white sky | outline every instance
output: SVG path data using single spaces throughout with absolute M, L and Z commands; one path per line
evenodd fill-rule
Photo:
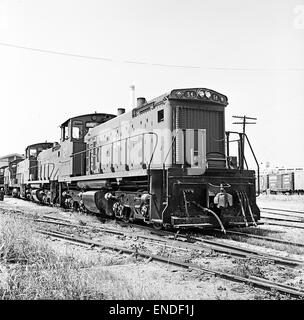
M 129 107 L 129 85 L 135 83 L 137 96 L 145 96 L 148 100 L 175 88 L 202 87 L 213 89 L 228 96 L 229 104 L 226 110 L 226 130 L 241 130 L 241 126 L 233 125 L 232 115 L 246 115 L 258 118 L 257 125 L 247 125 L 247 132 L 260 162 L 270 161 L 272 165 L 304 166 L 304 145 L 303 141 L 304 107 L 304 0 L 272 0 L 260 1 L 232 0 L 228 1 L 210 0 L 110 0 L 0 0 L 0 43 L 16 45 L 75 54 L 111 58 L 111 62 L 42 53 L 0 45 L 0 106 L 1 110 L 0 141 L 0 155 L 17 152 L 22 154 L 27 145 L 43 141 L 59 141 L 59 125 L 70 117 L 95 111 L 115 113 L 118 107 Z M 198 66 L 201 68 L 180 68 L 153 66 L 152 64 Z M 131 60 L 149 63 L 142 65 L 122 62 Z

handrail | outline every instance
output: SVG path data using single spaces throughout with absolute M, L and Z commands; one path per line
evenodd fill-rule
M 47 165 L 49 167 L 51 164 L 52 168 L 51 174 L 48 169 L 49 177 L 48 177 L 49 179 L 52 175 L 55 169 L 55 163 L 48 162 L 46 163 L 34 166 L 27 167 L 29 168 L 23 172 L 26 173 L 30 174 L 30 169 L 37 168 L 38 170 L 40 166 L 41 168 L 43 165 Z M 37 174 L 38 176 L 38 171 Z M 44 178 L 43 180 L 45 180 Z
M 230 134 L 236 134 L 240 136 L 240 138 L 244 139 L 244 137 L 245 137 L 250 148 L 252 154 L 254 158 L 257 168 L 257 174 L 258 186 L 256 194 L 256 196 L 259 196 L 260 194 L 260 171 L 259 164 L 248 137 L 246 133 L 244 133 L 233 131 L 226 131 L 226 136 L 229 137 Z M 241 149 L 242 155 L 242 159 L 239 160 L 245 163 L 248 170 L 248 166 L 247 161 L 243 152 L 244 151 L 242 146 L 241 145 L 242 151 Z M 241 141 L 241 139 L 239 140 L 230 140 L 227 137 L 227 142 L 228 144 L 231 142 Z M 243 165 L 241 167 L 243 170 Z M 229 154 L 226 155 L 229 156 Z M 229 151 L 229 146 L 228 149 Z
M 244 136 L 245 136 L 247 141 L 252 153 L 255 160 L 257 166 L 258 176 L 258 189 L 257 196 L 261 195 L 260 194 L 260 171 L 258 162 L 252 147 L 250 142 L 246 134 L 244 132 Z
M 151 131 L 149 132 L 145 132 L 119 139 L 105 144 L 92 147 L 86 149 L 82 151 L 74 153 L 70 155 L 71 158 L 76 156 L 77 155 L 81 155 L 90 151 L 108 146 L 112 146 L 116 143 L 124 141 L 127 141 L 136 137 L 140 137 L 140 136 L 144 137 L 146 135 L 155 135 L 156 137 L 156 143 L 152 152 L 149 162 L 148 166 L 148 170 L 150 170 L 150 168 L 158 143 L 158 137 L 157 133 Z M 113 155 L 113 152 L 110 153 Z
M 176 140 L 177 134 L 173 137 L 171 145 L 169 149 L 163 162 L 163 166 L 164 166 L 166 161 L 169 154 L 169 153 L 173 147 L 173 145 Z
M 141 136 L 147 134 L 153 134 L 157 135 L 156 133 L 152 132 L 145 132 L 143 133 L 128 137 L 113 141 L 106 144 L 101 145 L 89 148 L 79 152 L 71 154 L 70 157 L 72 157 L 76 155 L 81 154 L 88 151 L 102 147 L 109 145 L 129 139 L 139 136 Z

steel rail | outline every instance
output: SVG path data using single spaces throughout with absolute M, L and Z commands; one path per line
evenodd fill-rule
M 134 225 L 133 223 L 132 227 L 143 229 L 147 229 L 151 234 L 155 234 L 159 236 L 173 236 L 177 240 L 181 241 L 179 238 L 187 239 L 191 241 L 197 241 L 201 243 L 203 247 L 222 253 L 236 256 L 239 258 L 255 258 L 271 261 L 275 263 L 287 266 L 292 266 L 294 267 L 303 264 L 303 261 L 292 259 L 288 259 L 281 257 L 273 255 L 265 254 L 252 250 L 245 249 L 238 246 L 229 245 L 220 243 L 215 241 L 192 237 L 190 239 L 188 235 L 181 235 L 176 236 L 176 233 L 168 231 L 157 231 L 151 230 L 151 228 L 146 226 Z M 96 229 L 100 231 L 120 235 L 132 234 L 126 231 L 122 232 L 115 230 L 107 228 L 96 226 L 91 226 L 85 225 L 85 226 L 68 223 L 66 219 L 52 217 L 53 220 L 63 220 L 64 222 L 44 220 L 42 219 L 34 219 L 28 218 L 28 219 L 43 223 L 54 224 L 71 227 Z M 192 243 L 191 245 L 187 243 L 187 247 L 197 250 L 201 250 L 202 248 Z M 135 235 L 138 237 L 159 241 L 159 239 L 152 238 L 147 236 L 139 235 Z M 125 225 L 130 226 L 128 223 L 122 223 Z
M 268 216 L 267 214 L 265 215 L 261 215 L 261 218 L 264 219 L 274 220 L 283 221 L 290 222 L 303 223 L 304 221 L 303 219 L 290 219 L 274 216 Z
M 198 241 L 202 243 L 205 248 L 211 249 L 217 252 L 236 256 L 239 258 L 257 258 L 272 261 L 279 264 L 292 266 L 294 267 L 298 265 L 304 263 L 301 261 L 288 259 L 272 255 L 268 255 L 262 254 L 258 252 L 254 252 L 238 247 L 230 245 L 224 245 L 214 241 L 201 239 L 192 237 L 191 241 L 192 240 Z M 127 233 L 126 231 L 122 232 L 115 230 L 102 227 L 89 226 L 73 225 L 69 223 L 65 222 L 61 222 L 51 221 L 40 219 L 34 219 L 28 218 L 35 221 L 46 223 L 51 223 L 59 225 L 71 227 L 86 228 L 90 228 L 97 229 L 104 232 L 120 235 L 124 235 Z M 146 226 L 134 225 L 133 223 L 132 227 L 136 227 L 142 229 L 147 229 L 151 234 L 156 233 L 156 231 L 151 231 L 150 227 Z M 175 237 L 177 235 L 173 232 L 165 231 L 158 231 L 156 235 L 164 234 Z M 46 218 L 50 218 L 54 220 L 59 220 L 68 221 L 70 220 L 59 218 L 49 216 Z M 192 248 L 196 249 L 202 249 L 199 247 L 194 247 L 192 243 Z M 186 238 L 189 236 L 182 235 L 178 237 Z M 130 226 L 128 223 L 122 223 L 125 225 Z M 142 234 L 141 237 L 145 237 Z
M 266 213 L 271 215 L 275 215 L 288 217 L 293 218 L 302 219 L 302 220 L 304 219 L 303 215 L 299 214 L 300 215 L 294 215 L 286 213 L 278 212 L 269 211 L 265 210 L 261 210 L 261 213 Z
M 274 263 L 286 266 L 296 267 L 304 264 L 304 262 L 300 260 L 293 259 L 281 257 L 274 255 L 261 253 L 257 251 L 253 250 L 246 249 L 241 247 L 229 244 L 224 244 L 217 241 L 203 239 L 195 237 L 190 237 L 187 235 L 182 235 L 167 231 L 153 231 L 152 232 L 150 228 L 148 231 L 152 234 L 163 237 L 164 236 L 170 236 L 174 238 L 174 240 L 167 239 L 166 242 L 172 242 L 176 240 L 183 243 L 183 248 L 187 247 L 188 249 L 201 250 L 202 246 L 208 249 L 214 250 L 214 251 L 239 257 L 240 258 L 249 258 L 265 260 L 274 262 Z M 45 223 L 54 224 L 71 227 L 75 227 L 95 229 L 100 231 L 120 235 L 135 235 L 131 232 L 124 231 L 124 232 L 102 227 L 86 226 L 75 225 L 63 222 L 50 221 L 46 221 L 42 219 L 35 219 L 34 221 Z M 152 240 L 160 241 L 161 239 L 145 235 L 136 234 L 135 236 L 141 238 Z M 185 243 L 184 240 L 189 241 L 187 242 L 194 241 L 199 242 L 203 245 L 199 245 L 191 243 Z
M 262 240 L 270 241 L 278 243 L 280 243 L 288 245 L 292 245 L 302 247 L 304 247 L 304 243 L 294 242 L 292 242 L 275 238 L 271 237 L 257 235 L 244 232 L 237 231 L 233 231 L 229 230 L 230 231 L 227 231 L 228 236 L 229 234 L 239 236 L 244 236 L 250 238 L 254 238 Z M 214 231 L 221 232 L 221 230 L 219 229 L 214 229 Z
M 189 239 L 191 241 L 196 241 L 201 243 L 210 245 L 210 248 L 215 251 L 219 251 L 225 253 L 238 255 L 242 255 L 245 257 L 255 258 L 274 261 L 275 262 L 283 264 L 287 264 L 296 266 L 297 265 L 304 265 L 304 261 L 288 258 L 281 257 L 276 255 L 262 253 L 258 251 L 254 250 L 245 249 L 235 245 L 230 244 L 226 244 L 213 240 L 209 240 L 191 236 L 179 234 L 177 236 L 175 233 L 167 231 L 160 231 L 161 233 L 172 236 L 176 238 L 180 237 L 185 239 Z M 160 232 L 158 231 L 156 234 Z
M 273 222 L 263 221 L 264 224 L 278 226 L 288 227 L 293 228 L 304 229 L 304 226 L 292 225 L 281 223 L 276 223 L 274 220 Z M 262 218 L 265 220 L 268 218 Z
M 288 212 L 295 213 L 304 214 L 304 211 L 290 210 L 284 209 L 272 208 L 264 207 L 260 207 L 260 209 L 272 210 L 277 211 Z
M 245 283 L 249 285 L 253 285 L 257 287 L 261 288 L 265 290 L 275 290 L 284 294 L 299 298 L 304 298 L 304 290 L 295 288 L 291 286 L 281 284 L 265 279 L 253 276 L 250 276 L 247 278 L 239 276 L 229 273 L 202 267 L 198 265 L 177 261 L 178 260 L 169 259 L 159 255 L 148 254 L 137 250 L 132 250 L 122 247 L 107 245 L 101 243 L 96 241 L 86 239 L 79 237 L 71 236 L 67 234 L 52 232 L 47 231 L 49 230 L 37 229 L 36 232 L 53 237 L 71 241 L 79 243 L 83 243 L 92 246 L 101 247 L 101 249 L 109 249 L 116 252 L 121 253 L 130 254 L 135 256 L 139 256 L 143 258 L 147 258 L 149 261 L 153 260 L 180 267 L 194 270 L 220 277 L 232 281 Z

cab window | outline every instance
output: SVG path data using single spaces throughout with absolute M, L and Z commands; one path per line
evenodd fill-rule
M 159 111 L 158 112 L 157 116 L 158 118 L 158 122 L 163 122 L 164 120 L 164 109 L 163 109 Z
M 36 157 L 37 155 L 37 149 L 35 148 L 30 148 L 29 151 L 29 157 Z
M 68 125 L 64 126 L 62 128 L 62 141 L 68 140 L 69 139 L 69 135 L 68 131 L 69 133 L 68 129 Z
M 80 140 L 83 139 L 83 122 L 78 120 L 74 120 L 76 121 L 73 121 L 72 132 L 72 138 L 76 140 Z

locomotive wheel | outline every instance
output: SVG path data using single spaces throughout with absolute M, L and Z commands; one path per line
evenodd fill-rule
M 157 230 L 161 230 L 163 228 L 163 224 L 158 222 L 153 222 L 153 228 Z
M 130 221 L 131 209 L 127 207 L 124 207 L 122 215 L 122 221 L 126 222 L 127 224 Z

